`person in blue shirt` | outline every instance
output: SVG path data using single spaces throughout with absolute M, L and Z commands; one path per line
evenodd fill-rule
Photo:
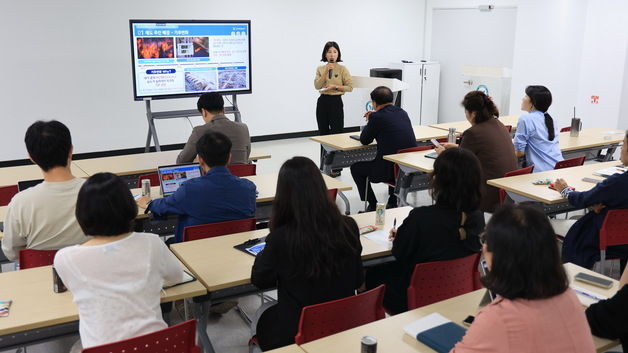
M 599 232 L 608 211 L 614 209 L 628 209 L 628 171 L 621 174 L 615 174 L 610 176 L 590 190 L 581 192 L 573 190 L 564 179 L 557 179 L 553 186 L 573 206 L 579 208 L 590 208 L 592 212 L 587 213 L 576 221 L 566 234 L 563 246 L 563 260 L 588 268 L 592 268 L 595 262 L 600 260 L 599 241 Z M 607 247 L 607 258 L 620 258 L 624 264 L 628 258 L 628 245 L 617 245 Z M 628 130 L 623 142 L 620 157 L 622 165 L 628 165 Z
M 522 99 L 521 109 L 528 112 L 519 119 L 513 143 L 517 157 L 526 157 L 527 166 L 534 165 L 534 172 L 539 172 L 554 169 L 556 162 L 564 160 L 559 147 L 558 130 L 554 125 L 553 119 L 547 111 L 552 103 L 552 96 L 550 91 L 544 86 L 533 85 L 527 87 L 525 91 L 526 95 Z
M 204 175 L 198 178 L 189 180 L 182 184 L 173 195 L 159 199 L 151 200 L 150 196 L 141 197 L 137 201 L 138 206 L 152 212 L 158 219 L 171 215 L 179 215 L 175 236 L 175 242 L 183 242 L 183 229 L 188 226 L 227 221 L 254 217 L 256 202 L 256 187 L 251 181 L 233 176 L 226 166 L 229 162 L 231 157 L 231 142 L 227 136 L 218 132 L 208 132 L 199 139 L 196 146 L 199 162 Z

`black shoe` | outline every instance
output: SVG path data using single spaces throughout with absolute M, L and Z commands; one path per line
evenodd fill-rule
M 330 172 L 330 176 L 334 178 L 339 177 L 341 175 L 342 169 L 336 169 L 338 170 L 333 170 Z

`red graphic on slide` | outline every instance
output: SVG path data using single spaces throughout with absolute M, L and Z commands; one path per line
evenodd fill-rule
M 591 104 L 598 104 L 599 102 L 599 96 L 595 95 L 592 95 L 591 98 Z
M 174 43 L 173 38 L 165 37 L 155 37 L 149 38 L 147 37 L 137 38 L 138 59 L 165 58 L 174 58 Z

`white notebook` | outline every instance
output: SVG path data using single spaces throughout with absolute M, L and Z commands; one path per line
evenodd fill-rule
M 416 338 L 418 334 L 425 331 L 437 326 L 447 323 L 452 321 L 444 317 L 438 313 L 433 313 L 404 326 L 404 331 L 409 335 L 414 338 Z

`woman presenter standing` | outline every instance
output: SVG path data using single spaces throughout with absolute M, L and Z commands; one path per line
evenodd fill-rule
M 322 54 L 321 61 L 328 63 L 317 68 L 314 82 L 314 86 L 321 94 L 317 101 L 316 114 L 319 134 L 322 135 L 341 133 L 344 126 L 344 117 L 342 95 L 346 92 L 351 92 L 353 88 L 351 75 L 346 67 L 337 63 L 342 61 L 339 46 L 335 41 L 330 41 L 325 44 Z M 334 174 L 339 174 L 339 171 L 334 171 Z

